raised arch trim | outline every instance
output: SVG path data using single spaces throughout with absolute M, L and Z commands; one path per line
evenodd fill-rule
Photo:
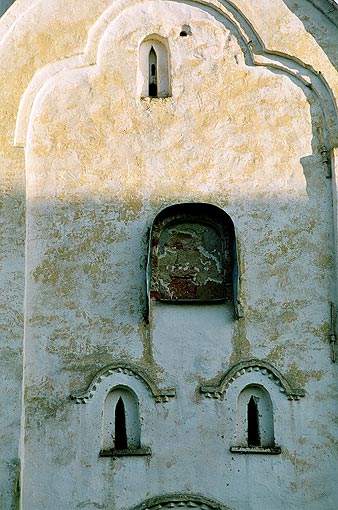
M 135 365 L 123 362 L 117 362 L 106 366 L 97 372 L 85 390 L 77 392 L 71 395 L 71 398 L 78 404 L 85 404 L 94 396 L 97 389 L 103 379 L 115 373 L 122 373 L 140 380 L 147 386 L 156 402 L 167 402 L 171 398 L 176 397 L 176 390 L 172 388 L 168 389 L 161 389 L 147 372 Z
M 192 0 L 190 4 L 209 11 L 221 19 L 222 23 L 229 22 L 232 26 L 241 44 L 244 55 L 248 65 L 261 66 L 272 69 L 277 70 L 295 80 L 303 87 L 310 88 L 321 106 L 321 113 L 323 117 L 331 127 L 324 137 L 323 144 L 327 151 L 336 146 L 338 134 L 337 112 L 330 88 L 321 73 L 292 55 L 276 53 L 266 48 L 252 25 L 239 8 L 227 0 L 220 3 L 216 0 Z M 117 0 L 114 4 L 107 8 L 89 30 L 87 42 L 84 53 L 71 58 L 62 60 L 58 63 L 50 64 L 37 72 L 22 99 L 17 120 L 14 145 L 21 147 L 25 147 L 28 126 L 34 100 L 39 93 L 44 83 L 56 76 L 59 72 L 97 64 L 99 59 L 98 50 L 100 41 L 109 25 L 118 15 L 120 11 L 126 9 L 132 5 L 131 0 Z M 180 0 L 170 0 L 175 3 Z M 310 0 L 314 5 L 316 0 Z
M 285 394 L 289 400 L 299 400 L 299 398 L 305 396 L 305 391 L 302 389 L 292 387 L 283 374 L 269 362 L 257 359 L 243 360 L 229 368 L 221 377 L 217 385 L 213 385 L 209 384 L 201 385 L 200 390 L 201 393 L 210 398 L 221 399 L 226 393 L 228 388 L 233 381 L 248 372 L 259 372 L 270 379 L 279 387 L 279 391 Z
M 230 507 L 223 504 L 215 500 L 210 499 L 198 494 L 175 493 L 158 496 L 148 499 L 129 510 L 159 510 L 162 508 L 179 508 L 183 507 L 200 508 L 203 510 L 230 510 Z

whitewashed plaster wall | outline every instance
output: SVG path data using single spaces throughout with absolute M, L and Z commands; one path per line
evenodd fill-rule
M 336 113 L 332 97 L 338 94 L 335 54 L 337 28 L 307 1 L 301 1 L 294 13 L 289 2 L 202 2 L 149 1 L 143 2 L 87 2 L 79 9 L 76 3 L 17 1 L 0 22 L 3 94 L 0 105 L 6 127 L 1 140 L 4 186 L 2 274 L 3 318 L 4 426 L 2 507 L 29 510 L 85 508 L 126 509 L 141 505 L 144 500 L 175 493 L 197 500 L 197 495 L 237 510 L 301 508 L 335 510 L 337 497 L 337 367 L 331 362 L 330 331 L 330 304 L 336 301 L 335 270 L 335 173 L 330 180 L 329 152 L 337 144 Z M 149 326 L 144 322 L 147 233 L 157 213 L 168 205 L 185 202 L 211 203 L 226 211 L 234 221 L 239 257 L 241 318 L 235 321 L 231 305 L 192 306 L 151 303 Z M 139 398 L 142 444 L 151 448 L 151 457 L 100 458 L 103 404 L 106 393 L 116 384 L 130 385 Z M 246 384 L 262 384 L 268 389 L 274 406 L 276 443 L 281 447 L 281 455 L 241 455 L 229 451 L 235 440 L 236 398 Z M 138 49 L 142 40 L 154 32 L 168 39 L 172 96 L 164 99 L 141 99 L 138 94 Z M 216 383 L 233 364 L 252 359 L 267 360 L 286 377 L 292 387 L 305 389 L 306 396 L 292 401 L 263 370 L 243 370 L 220 398 L 207 398 L 199 387 Z M 136 367 L 147 373 L 159 391 L 174 387 L 177 397 L 156 398 L 145 381 L 130 370 L 106 373 L 85 405 L 69 397 L 88 385 L 98 371 L 110 364 Z M 24 350 L 23 410 L 21 427 L 21 346 Z M 18 458 L 22 461 L 21 490 L 16 483 Z M 183 24 L 191 27 L 190 36 L 179 37 Z

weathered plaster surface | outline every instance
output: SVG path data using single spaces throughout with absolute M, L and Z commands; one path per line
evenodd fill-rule
M 337 436 L 337 376 L 330 345 L 330 304 L 336 300 L 335 229 L 335 151 L 333 155 L 333 181 L 325 155 L 337 141 L 334 99 L 338 94 L 335 54 L 337 28 L 308 2 L 233 2 L 118 1 L 70 2 L 66 6 L 57 1 L 18 1 L 0 22 L 1 84 L 0 112 L 4 128 L 0 136 L 2 188 L 1 217 L 2 364 L 4 404 L 1 478 L 1 508 L 11 509 L 18 505 L 18 463 L 21 458 L 21 510 L 56 508 L 125 509 L 140 506 L 144 500 L 166 494 L 201 494 L 197 506 L 213 501 L 236 510 L 324 508 L 336 510 Z M 145 280 L 148 230 L 158 212 L 170 204 L 199 201 L 216 205 L 231 215 L 236 233 L 240 279 L 239 296 L 242 317 L 236 321 L 230 303 L 193 306 L 151 302 L 149 326 L 143 322 L 146 303 Z M 283 449 L 279 456 L 235 455 L 228 450 L 234 444 L 236 399 L 244 384 L 266 384 L 274 406 L 276 443 Z M 142 443 L 151 448 L 152 457 L 98 458 L 102 443 L 102 410 L 106 393 L 116 384 L 131 386 L 139 398 Z M 154 32 L 168 41 L 172 96 L 164 99 L 139 98 L 138 89 L 139 44 Z M 264 382 L 259 372 L 247 372 L 232 384 L 225 399 L 207 399 L 199 392 L 200 385 L 217 379 L 233 365 L 252 358 L 266 359 L 284 375 L 293 388 L 305 388 L 306 396 L 300 401 L 288 401 L 273 381 Z M 176 397 L 155 402 L 145 382 L 128 371 L 105 376 L 86 405 L 77 405 L 70 397 L 87 387 L 97 372 L 116 363 L 141 367 L 157 388 L 175 388 Z M 183 24 L 191 27 L 190 36 L 179 37 Z M 24 389 L 21 425 L 21 383 Z

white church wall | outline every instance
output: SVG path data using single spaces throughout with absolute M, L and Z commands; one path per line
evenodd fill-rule
M 48 37 L 48 21 L 60 20 L 60 44 L 47 43 L 31 63 L 23 63 L 22 48 L 12 47 L 6 67 L 17 67 L 22 80 L 14 102 L 16 113 L 29 80 L 23 69 L 30 68 L 32 98 L 28 93 L 19 108 L 16 143 L 7 153 L 26 176 L 24 399 L 21 448 L 21 510 L 53 508 L 136 508 L 151 497 L 172 505 L 177 497 L 183 509 L 190 496 L 197 506 L 218 500 L 220 507 L 241 510 L 300 508 L 335 510 L 335 424 L 336 374 L 330 342 L 332 304 L 335 300 L 334 230 L 330 170 L 324 156 L 335 136 L 332 104 L 321 79 L 308 68 L 321 69 L 333 92 L 338 84 L 329 57 L 282 0 L 268 15 L 261 5 L 236 1 L 273 54 L 250 56 L 249 38 L 228 5 L 164 1 L 96 3 L 81 13 L 70 3 L 70 20 L 58 3 L 45 4 L 40 16 L 33 5 L 26 21 L 18 17 L 18 40 L 27 43 L 27 28 L 41 24 L 36 39 Z M 147 298 L 146 284 L 149 231 L 158 213 L 168 206 L 184 203 L 211 204 L 228 214 L 234 223 L 239 273 L 238 303 L 168 303 Z M 275 443 L 281 452 L 239 452 L 232 449 L 236 444 L 236 411 L 242 390 L 253 387 L 264 388 L 272 402 Z M 155 33 L 167 41 L 170 97 L 147 97 L 140 89 L 140 44 Z M 113 413 L 117 403 L 108 396 L 117 389 L 133 396 L 137 405 L 126 410 L 126 420 L 140 416 L 134 453 L 110 452 L 104 413 Z M 258 363 L 240 368 L 225 388 L 221 382 L 236 364 L 256 359 L 271 363 L 271 370 Z M 11 509 L 12 499 L 7 488 L 3 506 Z M 20 434 L 20 412 L 16 403 L 16 435 Z M 22 256 L 17 258 L 18 274 L 23 279 Z M 20 374 L 14 375 L 20 404 Z M 24 298 L 22 280 L 15 306 Z M 3 144 L 13 144 L 15 124 L 11 122 L 11 138 Z M 27 53 L 37 51 L 33 43 Z

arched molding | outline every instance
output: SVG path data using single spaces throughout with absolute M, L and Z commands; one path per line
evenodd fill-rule
M 219 21 L 225 25 L 231 24 L 233 30 L 243 51 L 247 65 L 258 65 L 277 70 L 295 79 L 302 87 L 306 86 L 312 89 L 320 101 L 323 116 L 326 120 L 331 119 L 330 124 L 335 125 L 335 133 L 330 142 L 330 149 L 338 144 L 338 126 L 336 106 L 331 93 L 330 88 L 320 72 L 315 70 L 309 65 L 303 62 L 297 57 L 280 52 L 274 52 L 266 48 L 262 40 L 249 20 L 239 8 L 230 1 L 226 0 L 219 1 L 215 0 L 191 0 L 188 4 L 204 10 L 213 16 Z M 97 61 L 97 54 L 100 42 L 111 21 L 120 13 L 122 9 L 127 9 L 131 4 L 136 5 L 132 0 L 120 0 L 106 10 L 91 28 L 89 32 L 85 53 L 88 61 L 93 64 Z M 169 0 L 173 2 L 180 2 L 180 0 Z
M 15 0 L 4 13 L 0 20 L 0 39 L 5 36 L 8 31 L 13 29 L 15 24 L 24 16 L 26 15 L 29 10 L 43 1 L 44 0 Z M 335 25 L 338 26 L 338 6 L 335 0 L 308 0 L 308 2 L 314 6 L 318 10 Z
M 25 147 L 26 141 L 27 133 L 34 101 L 43 87 L 48 87 L 49 82 L 51 83 L 56 76 L 64 71 L 77 69 L 83 66 L 83 57 L 81 56 L 74 57 L 51 63 L 36 72 L 21 98 L 18 111 L 16 125 L 14 140 L 14 145 L 18 147 Z
M 116 362 L 103 368 L 97 372 L 85 390 L 77 392 L 71 395 L 71 398 L 78 404 L 85 404 L 92 399 L 102 381 L 116 374 L 123 374 L 137 379 L 147 386 L 152 396 L 156 402 L 167 402 L 171 398 L 175 397 L 176 393 L 175 389 L 161 389 L 150 375 L 146 371 L 135 365 L 123 362 Z M 120 381 L 121 386 L 126 384 L 122 381 Z M 116 380 L 112 386 L 117 386 Z
M 281 372 L 270 363 L 266 361 L 255 359 L 238 362 L 221 376 L 218 383 L 214 384 L 206 383 L 200 386 L 200 392 L 210 398 L 221 399 L 226 393 L 230 385 L 244 374 L 252 372 L 258 372 L 272 381 L 278 386 L 280 392 L 286 395 L 289 400 L 299 400 L 299 398 L 305 396 L 305 392 L 303 389 L 293 388 Z
M 203 510 L 230 510 L 230 507 L 223 504 L 215 500 L 210 499 L 198 494 L 180 493 L 173 493 L 159 496 L 148 499 L 129 510 L 159 510 L 162 508 L 180 508 L 184 507 L 193 508 L 199 508 Z
M 336 105 L 330 88 L 321 73 L 296 57 L 267 49 L 252 25 L 242 12 L 230 2 L 226 0 L 219 2 L 215 0 L 192 0 L 188 4 L 204 10 L 213 16 L 220 22 L 227 26 L 231 25 L 233 31 L 236 36 L 244 54 L 247 65 L 262 66 L 288 76 L 305 91 L 307 89 L 315 95 L 321 107 L 322 116 L 326 126 L 331 126 L 330 132 L 324 132 L 322 144 L 327 152 L 338 145 L 338 122 Z M 30 117 L 34 100 L 43 87 L 43 84 L 61 71 L 69 70 L 94 65 L 99 61 L 100 43 L 108 27 L 122 11 L 130 7 L 136 6 L 138 2 L 130 0 L 119 0 L 104 11 L 88 32 L 87 43 L 83 54 L 47 66 L 36 73 L 22 98 L 17 119 L 15 145 L 24 146 Z M 180 0 L 168 0 L 173 3 Z

